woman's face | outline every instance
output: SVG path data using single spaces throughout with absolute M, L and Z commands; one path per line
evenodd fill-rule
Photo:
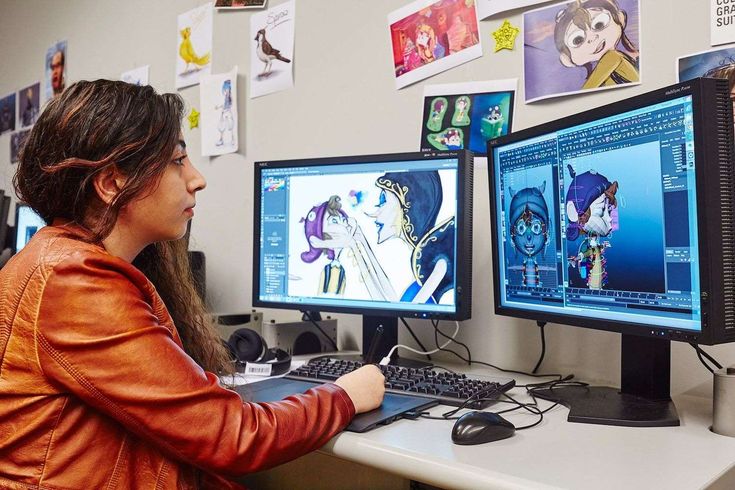
M 571 60 L 575 66 L 582 66 L 588 63 L 599 61 L 605 53 L 615 49 L 621 38 L 623 29 L 615 20 L 611 12 L 603 8 L 588 8 L 588 12 L 591 20 L 589 28 L 581 28 L 572 22 L 566 29 L 564 40 L 565 44 L 569 50 Z
M 382 189 L 376 211 L 370 216 L 373 218 L 378 229 L 378 243 L 382 243 L 387 240 L 394 237 L 400 236 L 401 230 L 401 226 L 402 210 L 397 196 L 391 192 L 387 192 Z
M 140 241 L 146 244 L 177 239 L 185 234 L 188 222 L 193 216 L 197 192 L 206 186 L 206 180 L 196 169 L 188 158 L 184 141 L 181 139 L 162 175 L 158 184 L 152 192 L 144 192 L 143 196 L 130 202 L 121 210 L 118 220 L 122 220 L 129 231 Z

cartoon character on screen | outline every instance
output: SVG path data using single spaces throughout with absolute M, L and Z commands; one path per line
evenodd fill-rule
M 572 268 L 578 268 L 580 277 L 585 280 L 590 289 L 603 289 L 607 282 L 606 261 L 604 255 L 605 250 L 611 246 L 609 240 L 602 241 L 601 239 L 612 235 L 614 221 L 613 215 L 617 205 L 616 194 L 618 190 L 617 181 L 611 183 L 606 177 L 592 170 L 577 175 L 571 165 L 567 165 L 572 180 L 566 196 L 566 214 L 568 222 L 566 236 L 569 241 L 574 241 L 583 236 L 576 255 L 569 256 L 568 261 Z
M 378 231 L 378 245 L 390 239 L 400 239 L 410 248 L 411 254 L 410 258 L 414 281 L 403 293 L 400 300 L 405 302 L 422 303 L 441 303 L 443 296 L 448 297 L 454 289 L 454 266 L 455 216 L 436 222 L 442 203 L 443 195 L 441 182 L 438 171 L 419 171 L 417 172 L 389 172 L 378 178 L 375 184 L 381 191 L 376 211 L 370 215 L 375 221 Z
M 617 0 L 575 0 L 557 14 L 554 36 L 561 63 L 567 67 L 584 67 L 587 72 L 587 78 L 581 89 L 587 89 L 622 84 L 639 81 L 638 62 L 638 50 L 626 35 L 627 13 L 618 6 Z M 621 42 L 627 53 L 617 49 Z
M 223 103 L 215 106 L 215 109 L 221 110 L 218 125 L 218 130 L 220 135 L 219 140 L 214 144 L 221 147 L 224 143 L 224 135 L 225 131 L 229 131 L 230 135 L 229 141 L 229 145 L 234 145 L 234 120 L 232 112 L 232 93 L 231 80 L 227 79 L 223 83 L 222 89 Z
M 512 188 L 508 188 L 512 197 L 508 211 L 510 220 L 511 243 L 514 249 L 524 257 L 521 267 L 523 285 L 531 287 L 541 287 L 540 274 L 540 268 L 536 260 L 537 255 L 545 249 L 549 242 L 549 216 L 548 207 L 543 195 L 546 184 L 545 180 L 539 187 L 528 187 L 516 192 Z M 518 267 L 509 267 L 510 270 Z

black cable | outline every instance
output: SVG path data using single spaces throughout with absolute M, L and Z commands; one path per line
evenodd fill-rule
M 434 337 L 436 346 L 439 351 L 449 352 L 464 361 L 467 362 L 467 360 L 463 358 L 463 357 L 456 352 L 450 349 L 444 348 L 439 345 L 438 332 L 437 328 L 435 326 L 434 333 Z M 433 321 L 432 320 L 432 325 L 434 325 Z
M 537 324 L 540 330 L 541 340 L 541 351 L 539 359 L 532 371 L 532 374 L 536 374 L 544 358 L 545 354 L 546 347 L 545 334 L 544 328 L 547 323 L 542 321 L 537 321 Z
M 470 366 L 472 363 L 471 352 L 467 345 L 459 341 L 454 338 L 447 335 L 439 329 L 439 324 L 438 320 L 432 320 L 431 322 L 436 332 L 443 336 L 449 340 L 465 348 L 466 352 L 467 350 L 468 357 L 466 361 Z
M 704 361 L 701 356 L 705 357 L 710 361 L 718 368 L 716 369 L 722 369 L 723 366 L 715 359 L 709 354 L 705 351 L 696 343 L 690 342 L 689 345 L 693 347 L 697 352 L 698 356 L 704 365 Z M 707 365 L 704 366 L 707 367 Z M 712 369 L 709 370 L 712 371 Z
M 332 345 L 334 348 L 335 352 L 338 352 L 339 348 L 338 350 L 337 344 L 334 341 L 321 327 L 315 320 L 313 320 L 309 313 L 307 311 L 303 311 L 302 313 L 323 335 Z
M 399 317 L 401 321 L 404 325 L 417 344 L 418 344 L 423 352 L 428 352 L 428 350 L 421 342 L 415 334 L 409 325 L 403 317 Z M 431 354 L 425 354 L 428 360 L 431 361 L 432 359 L 430 355 Z
M 709 371 L 714 374 L 714 370 L 711 366 L 707 364 L 705 360 L 702 356 L 702 350 L 698 349 L 695 348 L 698 358 L 704 367 Z

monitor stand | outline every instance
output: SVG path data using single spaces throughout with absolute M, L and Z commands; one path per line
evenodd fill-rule
M 674 405 L 670 397 L 670 365 L 671 357 L 669 340 L 641 337 L 623 334 L 621 348 L 621 388 L 569 386 L 534 390 L 534 395 L 543 399 L 560 403 L 571 409 L 567 421 L 574 422 L 619 426 L 646 427 L 680 426 L 679 419 Z

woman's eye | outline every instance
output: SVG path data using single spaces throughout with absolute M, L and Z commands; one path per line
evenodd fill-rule
M 608 26 L 610 22 L 611 18 L 610 14 L 604 12 L 597 15 L 593 18 L 591 22 L 591 26 L 593 30 L 598 31 L 602 30 Z
M 174 159 L 173 162 L 177 165 L 183 165 L 185 160 L 187 156 L 185 154 L 184 156 Z
M 581 30 L 577 29 L 570 33 L 567 37 L 567 46 L 576 48 L 580 46 L 584 43 L 585 39 L 585 33 Z

